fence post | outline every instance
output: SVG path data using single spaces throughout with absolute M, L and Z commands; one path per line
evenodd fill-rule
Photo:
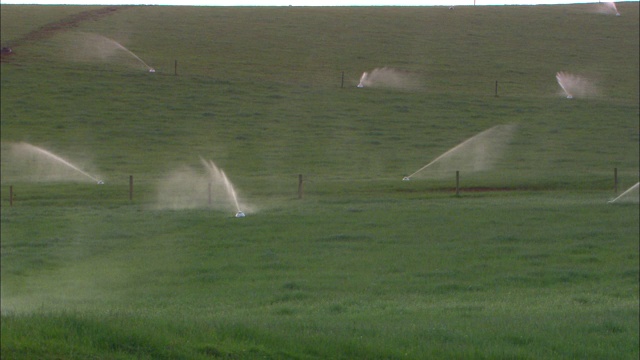
M 129 199 L 130 201 L 133 200 L 133 175 L 130 175 L 129 180 Z
M 301 174 L 299 174 L 298 179 L 298 198 L 301 199 L 303 198 L 303 175 Z

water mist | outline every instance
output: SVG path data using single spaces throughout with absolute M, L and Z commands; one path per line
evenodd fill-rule
M 83 61 L 112 61 L 116 60 L 129 61 L 133 59 L 136 64 L 140 64 L 146 68 L 148 72 L 154 73 L 155 69 L 150 66 L 137 55 L 120 43 L 112 39 L 102 35 L 97 34 L 80 32 L 81 33 L 72 33 L 66 36 L 71 37 L 71 41 L 68 42 L 74 45 L 68 49 L 67 54 L 72 60 Z M 117 58 L 119 54 L 125 55 Z
M 377 68 L 369 72 L 365 72 L 363 73 L 357 86 L 359 88 L 370 87 L 389 88 L 401 90 L 417 90 L 420 86 L 420 81 L 417 75 L 409 72 L 387 67 L 380 68 Z
M 464 141 L 440 155 L 433 160 L 410 175 L 403 177 L 403 181 L 408 181 L 414 176 L 433 166 L 443 166 L 448 170 L 462 170 L 470 172 L 483 171 L 491 169 L 502 153 L 506 145 L 510 140 L 515 130 L 516 126 L 512 124 L 505 125 L 497 125 L 474 136 Z
M 597 92 L 596 88 L 592 81 L 589 80 L 584 77 L 566 72 L 558 72 L 556 75 L 557 84 L 561 87 L 563 93 L 568 99 L 572 99 L 575 97 L 585 98 L 595 96 Z
M 10 161 L 15 162 L 17 167 L 23 170 L 24 173 L 37 181 L 71 181 L 83 179 L 89 179 L 99 184 L 104 184 L 104 182 L 98 178 L 91 175 L 69 161 L 51 152 L 42 148 L 25 142 L 11 144 Z
M 252 207 L 240 202 L 237 191 L 223 170 L 212 161 L 201 157 L 200 162 L 203 168 L 194 168 L 187 166 L 183 166 L 163 176 L 158 183 L 156 209 L 172 209 L 176 210 L 202 208 L 209 208 L 226 211 L 233 210 L 236 217 L 244 217 L 247 209 L 252 212 Z

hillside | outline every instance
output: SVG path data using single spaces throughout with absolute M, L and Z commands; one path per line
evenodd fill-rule
M 640 230 L 637 188 L 619 200 L 608 203 L 639 181 L 639 3 L 618 3 L 619 17 L 606 5 L 454 7 L 285 7 L 53 6 L 1 5 L 2 47 L 11 47 L 11 54 L 3 54 L 0 68 L 2 357 L 7 358 L 212 359 L 489 359 L 638 358 L 638 234 Z

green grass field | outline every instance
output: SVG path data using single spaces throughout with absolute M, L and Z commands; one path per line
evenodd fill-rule
M 244 8 L 134 6 L 118 7 L 1 5 L 2 46 L 14 50 L 1 63 L 1 358 L 12 359 L 633 359 L 639 358 L 639 210 L 637 189 L 614 203 L 607 202 L 639 182 L 639 10 L 637 2 L 617 3 L 621 16 L 602 11 L 601 5 L 464 7 Z M 236 208 L 220 183 L 214 183 L 208 202 L 208 176 L 200 158 L 216 163 L 230 179 L 246 218 L 234 218 Z M 577 96 L 568 100 L 554 78 L 560 70 L 581 77 Z M 48 150 L 103 183 L 41 155 L 30 156 L 20 142 Z M 383 68 L 392 79 L 357 89 L 362 73 Z M 401 180 L 449 151 L 448 155 L 406 181 Z M 303 198 L 299 198 L 298 177 L 303 176 Z M 460 175 L 460 192 L 456 195 L 456 170 Z

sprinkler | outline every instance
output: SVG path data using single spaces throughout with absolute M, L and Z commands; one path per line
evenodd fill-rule
M 245 216 L 245 215 L 242 211 L 238 211 L 235 215 L 236 218 L 244 218 Z
M 102 180 L 98 180 L 97 183 L 99 185 L 103 185 L 104 183 L 104 181 Z
M 405 176 L 405 178 L 404 176 L 402 180 L 404 181 L 408 181 L 411 179 L 407 176 Z
M 150 73 L 154 73 L 157 71 L 155 69 L 151 68 L 149 70 Z

